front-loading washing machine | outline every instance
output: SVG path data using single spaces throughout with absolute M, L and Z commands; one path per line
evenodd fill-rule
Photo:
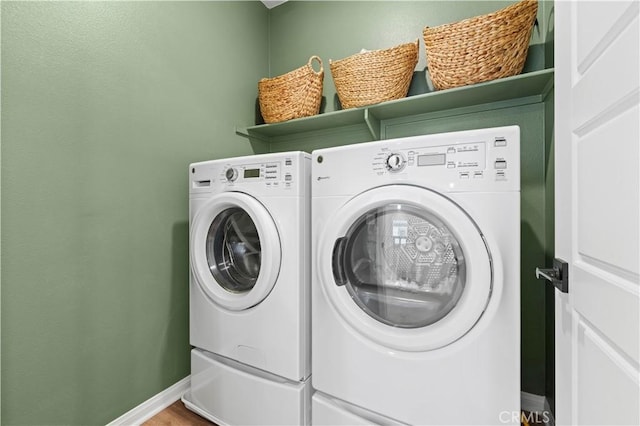
M 312 382 L 315 392 L 312 399 L 312 424 L 340 424 L 510 424 L 520 416 L 520 134 L 517 125 L 497 128 L 410 137 L 318 150 L 312 152 L 312 260 Z
M 191 389 L 182 397 L 187 407 L 219 424 L 305 424 L 309 421 L 310 384 L 310 156 L 302 152 L 288 152 L 241 157 L 196 163 L 189 166 L 190 268 L 190 343 L 194 348 L 191 355 Z

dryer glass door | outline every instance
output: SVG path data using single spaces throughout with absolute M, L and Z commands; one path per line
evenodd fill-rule
M 233 207 L 222 211 L 214 218 L 208 231 L 206 243 L 206 256 L 210 271 L 220 286 L 231 292 L 238 293 L 249 291 L 254 287 L 260 271 L 261 259 L 261 249 L 260 240 L 256 226 L 247 212 L 237 207 Z
M 487 308 L 490 299 L 499 300 L 502 283 L 498 274 L 501 267 L 498 255 L 491 255 L 483 234 L 470 216 L 448 197 L 425 188 L 408 185 L 390 185 L 371 189 L 352 198 L 330 216 L 318 233 L 317 254 L 317 276 L 324 295 L 344 320 L 364 336 L 388 347 L 410 351 L 420 351 L 436 349 L 455 342 L 474 328 Z
M 464 256 L 457 238 L 441 220 L 430 212 L 410 204 L 394 203 L 371 209 L 356 220 L 338 244 L 342 247 L 335 252 L 336 262 L 343 262 L 342 267 L 336 269 L 342 277 L 353 300 L 368 314 L 380 322 L 396 327 L 415 328 L 427 326 L 440 320 L 455 307 L 463 293 L 466 280 L 466 265 Z

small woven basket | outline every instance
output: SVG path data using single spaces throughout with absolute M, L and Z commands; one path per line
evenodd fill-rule
M 425 27 L 423 32 L 429 72 L 435 88 L 439 90 L 472 84 L 515 75 L 522 71 L 526 58 L 532 29 L 536 18 L 537 8 L 537 0 L 524 0 L 495 12 L 436 27 Z
M 362 52 L 336 61 L 330 60 L 330 68 L 338 96 L 343 109 L 370 105 L 390 100 L 406 97 L 418 58 L 419 47 L 417 39 L 414 43 L 409 43 L 386 49 Z
M 259 102 L 261 113 L 266 123 L 274 123 L 318 114 L 320 110 L 322 95 L 324 72 L 321 59 L 317 56 L 311 56 L 306 65 L 282 75 L 271 78 L 263 78 L 258 82 Z M 320 71 L 315 71 L 312 64 L 314 60 L 320 64 Z

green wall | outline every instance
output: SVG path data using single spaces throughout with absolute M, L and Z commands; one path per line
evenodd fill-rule
M 106 424 L 189 374 L 188 309 L 188 218 L 187 167 L 190 162 L 252 153 L 250 144 L 234 134 L 234 125 L 253 121 L 257 80 L 268 73 L 268 10 L 257 2 L 1 2 L 1 112 L 2 342 L 2 425 L 79 424 Z
M 521 125 L 522 196 L 521 200 L 522 268 L 521 279 L 522 311 L 521 378 L 523 391 L 543 396 L 553 389 L 553 349 L 545 323 L 549 321 L 549 304 L 554 301 L 545 296 L 545 285 L 534 277 L 535 267 L 547 264 L 553 250 L 553 229 L 552 186 L 547 173 L 553 168 L 550 158 L 553 106 L 552 100 L 521 106 L 496 105 L 455 111 L 444 111 L 383 123 L 383 135 L 387 138 L 514 124 Z M 326 98 L 323 112 L 339 110 L 329 66 L 329 59 L 340 59 L 365 49 L 381 49 L 420 39 L 420 56 L 410 94 L 429 91 L 424 74 L 426 63 L 422 31 L 425 26 L 435 26 L 494 11 L 514 2 L 494 1 L 421 1 L 416 2 L 388 1 L 342 1 L 338 2 L 294 1 L 279 6 L 270 12 L 270 61 L 271 75 L 278 75 L 305 63 L 310 55 L 318 55 L 323 59 L 325 67 L 324 94 Z M 553 28 L 552 2 L 539 2 L 538 26 L 534 28 L 525 72 L 551 67 L 549 51 Z M 366 130 L 342 128 L 333 132 L 323 132 L 300 135 L 300 139 L 270 145 L 272 150 L 306 149 L 369 141 L 371 136 Z
M 321 55 L 325 65 L 324 112 L 337 109 L 328 60 L 346 57 L 364 48 L 377 49 L 419 39 L 422 47 L 411 93 L 427 92 L 421 28 L 496 10 L 506 4 L 500 1 L 346 2 L 291 1 L 269 11 L 258 2 L 1 2 L 1 130 L 2 330 L 1 424 L 105 424 L 189 374 L 188 315 L 188 233 L 186 167 L 192 161 L 248 154 L 257 148 L 234 134 L 234 126 L 256 123 L 256 84 L 260 77 L 278 75 L 305 64 L 311 55 Z M 387 126 L 386 137 L 516 123 L 524 127 L 523 229 L 523 390 L 544 395 L 550 372 L 545 362 L 545 294 L 529 269 L 550 253 L 552 197 L 549 175 L 552 101 L 500 110 L 428 115 L 413 123 L 398 121 Z M 548 48 L 552 3 L 540 3 L 539 30 L 535 29 L 526 70 L 548 67 Z M 354 130 L 329 141 L 319 133 L 300 142 L 281 143 L 276 150 L 303 149 L 369 140 L 370 135 Z

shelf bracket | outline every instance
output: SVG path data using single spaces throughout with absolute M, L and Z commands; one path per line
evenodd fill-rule
M 255 154 L 266 153 L 270 152 L 270 141 L 262 137 L 260 137 L 250 133 L 245 127 L 240 127 L 236 126 L 235 131 L 236 135 L 241 136 L 248 139 L 252 147 L 252 149 Z
M 380 120 L 372 114 L 371 110 L 367 107 L 364 111 L 364 120 L 366 124 L 368 129 L 374 140 L 380 140 Z
M 247 127 L 240 127 L 236 126 L 235 129 L 236 136 L 237 135 L 244 137 L 248 139 L 250 138 L 250 136 L 246 128 Z
M 268 144 L 270 141 L 254 134 L 249 133 L 246 128 L 247 127 L 240 127 L 236 126 L 235 129 L 235 133 L 238 135 L 254 141 L 257 141 L 262 142 Z

